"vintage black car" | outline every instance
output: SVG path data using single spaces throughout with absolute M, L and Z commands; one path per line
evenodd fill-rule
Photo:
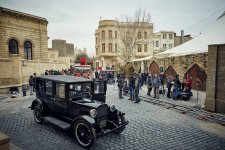
M 106 82 L 102 81 L 96 81 L 80 77 L 57 75 L 49 75 L 45 76 L 36 77 L 36 83 L 35 87 L 36 91 L 36 99 L 32 103 L 31 107 L 30 107 L 33 111 L 35 121 L 39 124 L 43 123 L 44 119 L 64 129 L 73 131 L 75 138 L 81 147 L 87 148 L 91 146 L 96 140 L 96 136 L 105 134 L 112 131 L 119 134 L 123 131 L 128 123 L 125 119 L 125 114 L 116 109 L 114 105 L 109 106 L 105 103 L 106 95 Z

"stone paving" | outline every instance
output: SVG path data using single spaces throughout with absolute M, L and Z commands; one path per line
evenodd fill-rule
M 127 149 L 147 149 L 145 150 L 154 149 L 169 149 L 188 150 L 192 149 L 196 150 L 207 149 L 212 150 L 225 149 L 225 127 L 219 125 L 198 120 L 183 114 L 178 113 L 169 109 L 165 109 L 161 107 L 142 101 L 140 103 L 136 104 L 128 100 L 126 96 L 123 100 L 118 99 L 117 87 L 113 85 L 108 85 L 107 98 L 106 104 L 115 104 L 117 108 L 126 113 L 126 119 L 130 121 L 125 130 L 120 136 L 112 133 L 107 134 L 98 138 L 96 144 L 91 149 L 101 150 L 116 149 L 120 150 Z M 27 108 L 31 103 L 34 96 L 28 96 L 26 97 L 19 97 L 13 100 L 9 98 L 0 100 L 0 131 L 8 134 L 15 145 L 25 150 L 35 150 L 66 149 L 64 150 L 74 149 L 78 150 L 81 149 L 70 132 L 65 131 L 47 122 L 42 125 L 36 124 L 33 118 L 32 111 Z

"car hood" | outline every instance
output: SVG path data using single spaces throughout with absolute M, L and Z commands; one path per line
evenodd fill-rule
M 88 99 L 84 99 L 82 100 L 76 101 L 75 103 L 80 105 L 88 107 L 97 109 L 98 108 L 102 105 L 108 105 L 97 101 L 92 101 Z

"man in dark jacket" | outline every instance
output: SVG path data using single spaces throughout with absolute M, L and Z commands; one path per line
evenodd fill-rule
M 167 82 L 167 88 L 168 90 L 167 94 L 167 98 L 170 98 L 170 95 L 172 94 L 170 94 L 172 86 L 172 81 L 170 77 L 168 77 Z
M 130 96 L 129 100 L 133 100 L 134 98 L 134 89 L 135 81 L 133 77 L 134 76 L 129 76 L 128 80 L 128 84 L 129 88 Z
M 119 75 L 118 77 L 118 81 L 119 95 L 119 99 L 123 99 L 122 94 L 122 90 L 124 82 L 124 79 L 122 75 Z
M 176 75 L 175 79 L 174 80 L 174 90 L 173 99 L 176 100 L 178 99 L 179 92 L 181 87 L 180 78 L 179 80 L 179 75 Z
M 153 85 L 153 76 L 150 72 L 149 75 L 147 77 L 147 84 L 146 82 L 148 90 L 147 93 L 148 96 L 151 96 L 151 93 Z

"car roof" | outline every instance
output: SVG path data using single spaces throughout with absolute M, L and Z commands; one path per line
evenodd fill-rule
M 84 78 L 82 77 L 78 77 L 67 75 L 46 75 L 44 76 L 39 76 L 35 78 L 37 78 L 46 80 L 50 80 L 58 82 L 73 83 L 89 82 L 91 82 L 94 80 Z

